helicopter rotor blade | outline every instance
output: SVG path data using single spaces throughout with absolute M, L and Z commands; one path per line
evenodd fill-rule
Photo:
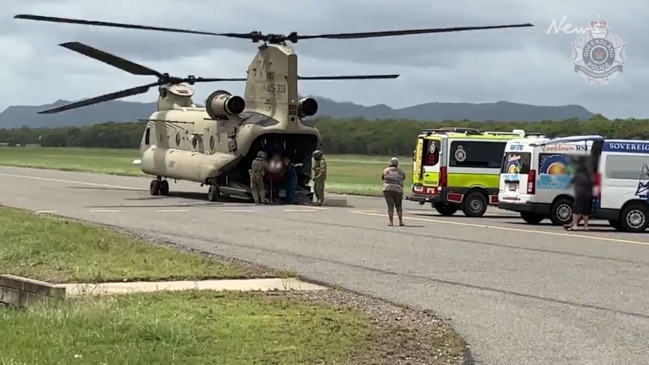
M 228 82 L 243 81 L 247 81 L 247 78 L 202 78 L 201 77 L 194 79 L 193 82 Z
M 458 27 L 440 28 L 417 29 L 401 30 L 384 31 L 368 32 L 342 33 L 311 35 L 298 35 L 295 37 L 299 40 L 312 39 L 357 39 L 409 35 L 452 32 L 480 30 L 512 28 L 527 27 L 533 27 L 534 25 L 530 23 L 524 24 L 497 25 L 489 26 Z
M 69 104 L 63 106 L 42 111 L 38 112 L 38 114 L 52 114 L 64 111 L 78 108 L 90 105 L 126 97 L 146 93 L 151 87 L 159 85 L 157 82 L 153 83 L 119 91 L 99 96 L 92 98 Z
M 111 22 L 91 20 L 46 16 L 26 14 L 19 14 L 14 16 L 14 19 L 20 19 L 40 21 L 59 23 L 77 24 L 109 27 L 130 29 L 149 30 L 168 32 L 192 34 L 202 35 L 221 36 L 234 38 L 249 39 L 253 37 L 248 33 L 217 33 L 182 29 L 141 25 L 122 23 Z
M 257 41 L 278 42 L 289 41 L 294 43 L 300 40 L 315 39 L 356 39 L 384 37 L 423 34 L 495 29 L 515 28 L 526 27 L 534 27 L 532 23 L 484 26 L 458 27 L 417 29 L 366 32 L 338 33 L 311 35 L 300 35 L 294 32 L 287 35 L 273 34 L 263 34 L 257 31 L 246 33 L 219 33 L 173 28 L 150 26 L 132 24 L 78 19 L 46 16 L 25 14 L 14 15 L 14 19 L 21 19 L 61 23 L 78 24 L 132 29 L 149 30 L 202 35 L 219 36 Z
M 389 74 L 385 75 L 356 75 L 334 76 L 298 76 L 298 80 L 344 80 L 367 79 L 395 79 L 399 77 L 399 74 Z
M 79 42 L 67 42 L 58 45 L 60 46 L 73 51 L 120 69 L 134 75 L 148 75 L 152 76 L 163 77 L 163 74 L 157 71 L 117 56 L 95 48 Z

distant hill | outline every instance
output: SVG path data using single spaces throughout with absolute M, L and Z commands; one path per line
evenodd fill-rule
M 406 119 L 422 121 L 438 121 L 467 120 L 479 122 L 491 120 L 496 121 L 536 121 L 549 120 L 556 121 L 574 118 L 585 120 L 593 116 L 591 112 L 579 105 L 550 106 L 538 106 L 505 102 L 473 104 L 469 103 L 427 103 L 399 109 L 394 109 L 386 105 L 363 106 L 349 102 L 337 102 L 327 98 L 315 97 L 319 103 L 319 110 L 317 116 L 328 116 L 334 118 L 345 118 L 362 117 L 369 120 L 380 119 Z M 24 125 L 31 128 L 40 127 L 81 126 L 111 121 L 120 122 L 129 122 L 148 117 L 156 108 L 156 103 L 145 103 L 121 101 L 112 101 L 56 114 L 46 115 L 36 114 L 39 111 L 69 103 L 69 101 L 59 100 L 52 104 L 36 106 L 10 106 L 0 114 L 0 128 L 19 128 Z

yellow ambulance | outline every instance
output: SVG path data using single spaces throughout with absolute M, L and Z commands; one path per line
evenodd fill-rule
M 467 217 L 482 217 L 490 205 L 498 205 L 499 177 L 506 144 L 509 140 L 526 137 L 524 130 L 515 130 L 511 132 L 484 132 L 469 128 L 449 127 L 437 129 L 425 130 L 418 136 L 414 157 L 411 193 L 406 199 L 421 204 L 430 203 L 441 215 L 450 216 L 461 209 Z

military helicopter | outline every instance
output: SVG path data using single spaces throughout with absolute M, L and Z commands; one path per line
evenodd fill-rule
M 13 18 L 39 21 L 146 30 L 246 39 L 261 44 L 249 65 L 246 78 L 203 78 L 191 76 L 181 78 L 168 75 L 78 42 L 64 42 L 61 46 L 136 75 L 149 75 L 159 78 L 156 82 L 100 96 L 44 111 L 38 113 L 55 113 L 147 92 L 151 87 L 159 86 L 158 110 L 148 118 L 139 120 L 147 123 L 141 141 L 139 162 L 143 172 L 157 177 L 150 184 L 150 195 L 169 195 L 169 186 L 167 179 L 192 181 L 209 186 L 207 197 L 209 201 L 218 201 L 222 195 L 251 199 L 248 171 L 253 160 L 261 150 L 270 156 L 280 155 L 303 165 L 298 171 L 298 189 L 312 200 L 313 194 L 309 186 L 312 153 L 320 146 L 320 134 L 317 129 L 304 123 L 304 119 L 317 113 L 318 103 L 311 97 L 300 98 L 298 94 L 298 80 L 394 79 L 400 75 L 363 75 L 302 77 L 298 75 L 298 57 L 290 43 L 311 39 L 354 39 L 508 28 L 533 27 L 531 23 L 487 26 L 419 29 L 332 34 L 304 35 L 293 32 L 287 35 L 277 34 L 264 34 L 258 31 L 247 33 L 220 33 L 90 20 L 21 14 Z M 208 96 L 204 108 L 193 104 L 191 84 L 218 81 L 246 81 L 244 98 L 222 90 L 216 90 Z

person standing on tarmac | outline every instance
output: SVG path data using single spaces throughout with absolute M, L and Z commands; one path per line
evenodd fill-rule
M 265 199 L 265 188 L 264 184 L 265 168 L 265 159 L 266 155 L 264 151 L 259 151 L 256 157 L 253 161 L 251 165 L 251 169 L 249 170 L 250 178 L 250 187 L 252 196 L 255 203 L 256 204 L 264 203 Z
M 322 150 L 315 150 L 312 156 L 315 162 L 313 168 L 313 172 L 314 192 L 316 196 L 317 200 L 316 205 L 323 205 L 324 201 L 324 192 L 326 176 L 326 162 L 323 156 Z
M 302 164 L 294 164 L 287 156 L 284 161 L 285 168 L 284 179 L 286 195 L 286 199 L 288 204 L 296 204 L 296 195 L 295 197 L 297 186 L 297 174 L 296 167 L 302 166 Z
M 390 166 L 384 169 L 382 174 L 383 186 L 383 193 L 387 204 L 388 210 L 389 226 L 393 226 L 394 209 L 396 208 L 399 221 L 399 226 L 404 226 L 402 209 L 403 193 L 403 182 L 405 179 L 405 174 L 398 166 L 399 160 L 394 156 L 390 161 Z

